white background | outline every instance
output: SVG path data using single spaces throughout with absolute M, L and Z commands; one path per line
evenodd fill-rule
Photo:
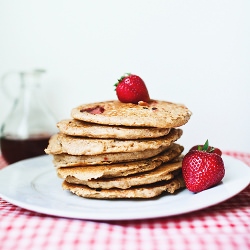
M 182 0 L 92 0 L 0 0 L 0 75 L 11 70 L 27 70 L 35 68 L 45 68 L 47 72 L 43 79 L 43 94 L 58 120 L 69 117 L 72 108 L 83 103 L 116 99 L 114 85 L 119 77 L 126 72 L 134 73 L 142 77 L 147 85 L 151 98 L 183 103 L 193 112 L 191 119 L 183 128 L 184 133 L 179 142 L 187 149 L 195 144 L 204 142 L 207 138 L 213 146 L 217 146 L 224 150 L 250 151 L 249 132 L 250 124 L 250 0 L 209 0 Z M 2 124 L 12 104 L 0 91 L 0 124 Z M 18 85 L 13 80 L 9 86 L 16 91 Z

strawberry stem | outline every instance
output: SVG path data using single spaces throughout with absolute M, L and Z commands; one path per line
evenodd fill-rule
M 210 153 L 214 151 L 216 149 L 214 147 L 210 146 L 209 147 L 209 142 L 207 139 L 205 143 L 202 148 L 201 146 L 197 149 L 203 151 Z
M 209 147 L 209 143 L 207 139 L 204 145 L 203 144 L 203 149 L 201 150 L 206 151 L 207 151 Z

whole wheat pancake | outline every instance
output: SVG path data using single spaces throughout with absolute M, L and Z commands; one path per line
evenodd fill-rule
M 44 150 L 48 154 L 60 154 L 65 153 L 73 155 L 94 155 L 108 153 L 129 152 L 133 152 L 142 151 L 148 149 L 156 149 L 162 146 L 169 146 L 175 141 L 181 137 L 182 133 L 182 129 L 171 129 L 168 135 L 162 137 L 151 139 L 128 140 L 106 139 L 98 139 L 78 137 L 69 136 L 64 134 L 60 133 L 54 135 L 50 138 L 48 147 Z
M 120 189 L 116 188 L 110 189 L 93 189 L 88 187 L 88 186 L 76 184 L 68 183 L 65 180 L 62 185 L 64 190 L 68 190 L 78 196 L 87 198 L 106 199 L 113 199 L 136 198 L 151 198 L 156 197 L 166 191 L 169 193 L 173 193 L 177 190 L 181 188 L 186 187 L 182 176 L 180 175 L 169 181 L 164 181 L 142 186 L 134 187 L 127 189 Z
M 124 103 L 117 101 L 110 101 L 87 104 L 82 105 L 73 109 L 72 110 L 71 114 L 73 118 L 81 120 L 100 124 L 113 125 L 134 126 L 149 127 L 170 128 L 177 127 L 181 126 L 187 123 L 190 118 L 191 114 L 187 107 L 183 105 L 164 101 L 156 100 L 152 100 L 147 104 L 143 105 L 128 103 Z
M 65 180 L 69 183 L 80 184 L 89 186 L 91 188 L 96 188 L 107 189 L 114 188 L 127 189 L 133 186 L 137 186 L 142 185 L 149 184 L 165 180 L 169 180 L 173 178 L 174 176 L 174 171 L 179 170 L 180 170 L 182 166 L 182 162 L 180 161 L 181 162 L 171 163 L 164 163 L 156 168 L 150 171 L 145 172 L 131 175 L 123 177 L 97 179 L 95 180 L 85 180 L 79 179 L 73 176 L 67 176 Z
M 63 120 L 57 123 L 57 127 L 58 127 L 60 132 L 68 135 L 77 136 L 89 137 L 96 138 L 105 138 L 128 139 L 151 138 L 161 137 L 168 134 L 170 130 L 169 128 L 164 128 L 142 127 L 144 128 L 138 127 L 119 126 L 101 125 L 82 121 L 74 119 L 66 119 L 68 120 Z
M 78 179 L 83 180 L 87 180 L 101 178 L 108 178 L 126 176 L 134 174 L 148 171 L 154 169 L 162 164 L 162 163 L 170 161 L 175 158 L 179 156 L 182 152 L 184 148 L 178 144 L 174 144 L 171 148 L 156 156 L 146 160 L 135 161 L 122 163 L 118 164 L 105 165 L 89 166 L 79 167 L 57 168 L 57 173 L 59 177 L 64 179 L 68 176 L 72 176 Z
M 152 157 L 159 154 L 168 148 L 170 147 L 168 146 L 162 146 L 157 149 L 147 150 L 135 152 L 130 152 L 112 153 L 108 153 L 96 155 L 80 155 L 78 156 L 66 154 L 57 154 L 53 155 L 53 161 L 55 168 L 62 167 L 81 166 L 92 165 L 109 164 L 123 162 L 145 159 Z

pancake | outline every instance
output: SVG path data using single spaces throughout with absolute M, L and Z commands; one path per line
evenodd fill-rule
M 157 100 L 151 100 L 147 105 L 143 105 L 128 103 L 123 103 L 119 101 L 111 100 L 113 101 L 100 102 L 88 104 L 81 105 L 77 107 L 72 109 L 71 116 L 76 119 L 99 124 L 114 125 L 132 126 L 149 127 L 168 128 L 179 127 L 187 123 L 191 116 L 191 112 L 182 104 L 177 104 L 175 103 Z
M 182 129 L 171 129 L 168 135 L 162 137 L 151 139 L 128 140 L 108 139 L 98 139 L 78 137 L 70 136 L 60 133 L 54 135 L 50 138 L 48 147 L 44 150 L 48 154 L 59 154 L 66 153 L 72 155 L 95 155 L 107 153 L 132 152 L 136 152 L 151 149 L 157 149 L 162 146 L 170 146 L 172 143 L 180 138 L 182 134 Z
M 127 189 L 133 186 L 138 186 L 142 185 L 149 184 L 165 180 L 169 180 L 173 178 L 176 171 L 181 169 L 182 165 L 182 161 L 174 163 L 164 163 L 154 169 L 150 171 L 135 174 L 123 177 L 107 178 L 98 179 L 94 180 L 86 180 L 82 179 L 77 178 L 72 175 L 67 176 L 65 180 L 69 183 L 80 184 L 88 186 L 91 188 L 97 189 L 101 188 L 102 189 L 109 189 L 114 188 Z
M 175 158 L 177 158 L 182 153 L 184 148 L 178 144 L 174 144 L 171 148 L 156 156 L 146 160 L 135 161 L 116 164 L 107 165 L 87 166 L 82 167 L 76 166 L 78 167 L 57 168 L 58 177 L 65 179 L 68 176 L 72 176 L 78 179 L 88 181 L 86 180 L 101 178 L 108 178 L 126 176 L 147 171 L 152 170 L 161 165 L 162 163 L 170 161 Z
M 164 181 L 142 186 L 134 187 L 127 189 L 120 189 L 116 188 L 108 189 L 93 189 L 88 187 L 88 186 L 76 184 L 69 183 L 65 181 L 63 182 L 62 186 L 64 190 L 68 190 L 74 194 L 78 196 L 87 198 L 104 199 L 124 199 L 128 198 L 130 199 L 135 198 L 139 198 L 144 199 L 156 197 L 160 195 L 164 192 L 167 192 L 173 194 L 176 190 L 186 187 L 182 176 L 180 175 L 168 181 Z
M 58 128 L 61 133 L 74 136 L 79 136 L 95 138 L 106 138 L 125 139 L 154 138 L 163 136 L 168 134 L 170 130 L 169 128 L 138 127 L 119 126 L 101 125 L 93 123 L 86 122 L 74 119 L 66 119 L 68 120 L 63 120 L 57 123 Z
M 187 123 L 191 116 L 189 109 L 183 105 L 159 100 L 151 100 L 147 103 L 142 101 L 137 104 L 123 103 L 117 100 L 107 101 L 81 105 L 71 110 L 71 119 L 63 120 L 57 123 L 59 132 L 51 137 L 44 153 L 53 155 L 53 161 L 58 177 L 63 179 L 62 188 L 79 196 L 88 198 L 105 199 L 148 198 L 156 197 L 165 192 L 172 193 L 185 186 L 181 172 L 182 162 L 181 154 L 184 148 L 175 142 L 181 137 L 183 132 L 179 127 Z
M 134 161 L 144 159 L 146 159 L 157 155 L 169 148 L 171 145 L 169 146 L 162 146 L 157 149 L 154 149 L 135 152 L 130 152 L 112 153 L 108 153 L 96 155 L 80 155 L 78 156 L 66 154 L 57 154 L 53 155 L 53 163 L 56 168 L 61 167 L 59 168 L 65 167 L 78 166 L 95 165 L 106 164 L 110 164 L 122 162 Z

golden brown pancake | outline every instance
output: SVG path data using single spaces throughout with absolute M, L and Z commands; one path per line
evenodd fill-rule
M 107 153 L 132 152 L 136 152 L 151 149 L 157 149 L 162 146 L 169 146 L 181 137 L 182 133 L 182 129 L 171 129 L 168 135 L 152 139 L 127 140 L 107 139 L 100 139 L 86 138 L 70 136 L 60 133 L 54 135 L 50 138 L 48 147 L 44 150 L 48 154 L 60 154 L 65 153 L 73 155 L 95 155 Z
M 142 151 L 134 152 L 107 153 L 96 155 L 80 155 L 78 156 L 66 154 L 57 154 L 53 155 L 53 162 L 56 168 L 57 167 L 64 167 L 79 166 L 107 164 L 111 164 L 115 163 L 133 161 L 145 159 L 155 156 L 168 149 L 171 145 L 169 146 L 161 146 L 160 148 L 156 149 L 150 149 Z
M 149 184 L 165 180 L 169 180 L 173 178 L 176 171 L 181 169 L 182 165 L 181 160 L 180 162 L 170 163 L 164 163 L 152 170 L 123 177 L 105 178 L 100 178 L 93 180 L 85 180 L 85 176 L 81 179 L 76 178 L 74 173 L 73 173 L 65 178 L 68 183 L 80 184 L 88 186 L 91 188 L 99 189 L 97 188 L 105 189 L 116 188 L 125 189 L 129 188 L 133 186 L 138 186 L 142 185 Z M 80 177 L 82 176 L 77 176 Z
M 126 176 L 147 171 L 152 170 L 159 166 L 164 162 L 168 162 L 177 157 L 181 154 L 184 148 L 177 144 L 175 144 L 167 150 L 158 155 L 148 159 L 144 160 L 137 161 L 133 161 L 122 163 L 106 165 L 86 166 L 82 166 L 57 168 L 57 173 L 59 177 L 64 179 L 68 176 L 72 176 L 78 179 L 83 180 L 87 180 L 101 178 L 108 178 Z
M 113 101 L 100 102 L 82 105 L 72 109 L 71 116 L 76 119 L 99 124 L 113 125 L 149 127 L 168 128 L 179 127 L 187 123 L 190 118 L 191 114 L 190 110 L 182 104 L 178 104 L 159 100 L 152 100 L 146 105 L 141 105 L 129 103 L 123 103 L 119 101 L 111 100 Z
M 66 119 L 68 120 L 63 120 L 57 123 L 57 127 L 59 128 L 60 132 L 68 135 L 77 136 L 96 138 L 104 138 L 127 139 L 133 139 L 150 138 L 154 138 L 163 136 L 168 134 L 170 130 L 169 128 L 164 128 L 142 127 L 116 126 L 103 125 L 92 123 L 82 121 L 74 119 Z
M 123 199 L 130 198 L 128 199 L 137 198 L 142 198 L 144 199 L 156 197 L 163 193 L 163 192 L 167 192 L 173 194 L 176 190 L 186 187 L 182 176 L 180 175 L 168 181 L 164 181 L 137 187 L 133 187 L 128 189 L 120 189 L 116 188 L 108 189 L 93 189 L 88 187 L 84 185 L 76 184 L 69 183 L 65 181 L 63 182 L 62 186 L 64 190 L 68 190 L 78 196 L 87 198 L 104 199 Z

